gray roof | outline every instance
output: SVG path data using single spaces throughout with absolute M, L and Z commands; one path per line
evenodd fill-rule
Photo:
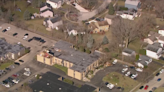
M 93 54 L 89 54 L 82 52 L 78 51 L 71 47 L 74 46 L 70 43 L 65 41 L 61 41 L 61 40 L 57 42 L 54 47 L 54 56 L 55 56 L 61 59 L 65 60 L 74 64 L 74 66 L 70 68 L 76 71 L 81 72 L 85 71 L 87 67 L 97 60 L 99 59 L 100 55 L 101 54 L 97 52 L 91 53 Z M 61 52 L 57 52 L 55 49 L 57 49 L 61 50 Z M 56 56 L 55 53 L 58 53 Z
M 157 51 L 158 51 L 160 47 L 153 45 L 149 44 L 146 48 L 146 49 L 157 53 Z
M 5 41 L 6 40 L 0 39 L 0 57 L 2 57 L 9 53 L 16 53 L 21 52 L 19 51 L 25 48 L 17 44 L 10 44 Z
M 128 48 L 125 48 L 125 50 L 124 48 L 122 52 L 129 53 L 127 54 L 132 54 L 134 51 L 135 53 L 135 51 Z
M 111 15 L 107 14 L 105 17 L 109 19 L 112 19 L 116 17 L 115 15 Z
M 53 24 L 54 23 L 61 20 L 61 17 L 53 17 L 55 18 L 50 18 L 50 20 Z
M 49 11 L 53 12 L 53 10 L 48 8 L 49 9 L 45 9 L 39 12 L 43 13 L 47 11 Z
M 63 0 L 48 0 L 56 3 L 58 3 L 59 1 L 63 2 Z
M 145 61 L 149 61 L 151 58 L 147 56 L 143 55 L 142 55 L 138 58 L 141 60 Z
M 126 0 L 125 3 L 126 4 L 134 5 L 137 6 L 139 2 L 139 0 Z

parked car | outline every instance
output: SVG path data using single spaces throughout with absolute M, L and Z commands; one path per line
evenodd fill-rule
M 15 36 L 19 33 L 14 33 L 13 36 Z
M 164 69 L 161 69 L 159 73 L 163 73 L 164 71 Z
M 23 60 L 19 60 L 19 62 L 25 62 Z
M 27 33 L 23 36 L 28 36 L 28 33 Z
M 6 32 L 8 30 L 5 29 L 1 32 Z
M 25 71 L 30 71 L 30 68 L 24 68 Z
M 133 79 L 137 77 L 138 76 L 137 72 L 136 74 L 134 74 L 130 77 Z
M 9 68 L 4 68 L 6 69 L 4 70 L 11 71 L 11 69 Z
M 14 77 L 18 77 L 20 75 L 17 73 L 12 75 Z
M 152 91 L 154 91 L 158 88 L 156 87 L 154 87 L 153 86 Z
M 161 81 L 161 78 L 158 78 L 157 81 Z
M 1 29 L 2 29 L 1 25 L 0 28 Z
M 17 82 L 18 84 L 20 80 L 17 78 L 18 79 L 14 79 L 13 82 L 17 84 Z
M 29 71 L 27 71 L 25 72 L 24 73 L 25 76 L 30 76 L 31 74 L 31 72 Z
M 128 67 L 128 65 L 123 65 L 123 67 Z
M 149 86 L 147 84 L 144 89 L 147 90 Z
M 12 28 L 8 27 L 7 28 L 6 30 L 10 30 Z
M 128 68 L 135 69 L 135 67 L 133 66 L 131 66 Z
M 17 62 L 13 63 L 16 65 L 20 65 L 21 64 Z
M 24 36 L 23 38 L 25 41 L 28 37 L 29 36 Z
M 130 71 L 128 71 L 125 75 L 125 76 L 129 76 L 130 75 Z
M 143 72 L 143 69 L 141 68 L 136 68 L 135 70 L 139 72 Z
M 30 42 L 33 40 L 33 39 L 32 38 L 27 41 Z
M 157 73 L 156 76 L 159 76 L 160 74 L 161 73 Z
M 113 89 L 114 88 L 114 84 L 108 83 L 107 86 L 109 89 Z
M 142 86 L 138 89 L 143 89 L 145 87 L 143 86 Z
M 129 69 L 127 68 L 123 68 L 122 71 L 123 74 L 125 72 Z
M 116 64 L 118 60 L 116 59 L 111 63 L 115 65 Z

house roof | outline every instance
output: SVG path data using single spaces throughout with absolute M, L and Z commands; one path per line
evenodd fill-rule
M 125 48 L 125 50 L 124 48 L 122 52 L 129 53 L 127 54 L 132 54 L 134 51 L 135 53 L 135 51 L 128 48 Z
M 53 24 L 54 23 L 61 20 L 61 17 L 53 17 L 55 18 L 50 18 L 50 20 Z
M 104 26 L 109 25 L 107 21 L 101 21 L 97 22 L 99 26 Z
M 47 3 L 42 3 L 40 6 L 40 8 L 47 6 L 47 7 L 51 8 L 51 5 Z
M 157 39 L 164 41 L 164 36 L 161 36 Z
M 46 9 L 39 12 L 43 13 L 47 11 L 49 11 L 53 12 L 53 10 L 48 8 L 49 9 Z
M 58 56 L 55 56 L 61 59 L 65 60 L 74 64 L 71 68 L 72 69 L 76 71 L 81 72 L 85 71 L 89 65 L 90 65 L 94 62 L 99 59 L 100 55 L 100 53 L 95 51 L 96 52 L 94 52 L 90 54 L 85 53 L 80 51 L 78 51 L 71 47 L 73 46 L 71 43 L 64 41 L 61 40 L 57 42 L 54 47 L 53 51 L 54 53 L 58 52 L 54 49 L 57 49 L 61 51 L 57 53 L 61 53 L 60 54 L 60 55 L 58 54 Z
M 157 53 L 157 51 L 158 51 L 160 47 L 158 47 L 154 45 L 149 44 L 146 48 L 146 49 L 151 51 Z
M 49 0 L 49 1 L 57 3 L 60 1 L 64 2 L 62 1 L 64 0 Z
M 143 60 L 139 60 L 136 62 L 143 64 L 141 65 L 147 66 L 148 64 Z
M 125 3 L 126 4 L 134 5 L 137 6 L 139 2 L 139 0 L 126 0 Z
M 97 28 L 99 28 L 94 24 L 96 23 L 92 22 L 89 24 L 90 27 L 94 29 Z
M 139 59 L 145 61 L 149 61 L 151 58 L 147 56 L 143 55 L 140 55 Z
M 157 38 L 153 35 L 147 38 L 149 38 L 152 42 L 153 40 L 153 42 L 157 40 Z

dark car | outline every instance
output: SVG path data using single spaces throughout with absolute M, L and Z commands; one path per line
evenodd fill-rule
M 11 69 L 9 68 L 5 68 L 6 70 L 11 71 Z
M 19 62 L 25 62 L 23 60 L 19 60 Z
M 161 81 L 161 78 L 158 78 L 157 81 Z
M 6 32 L 8 30 L 5 29 L 1 32 Z
M 27 33 L 23 36 L 28 36 L 28 33 Z
M 135 69 L 135 67 L 134 66 L 130 66 L 131 69 Z
M 160 74 L 161 73 L 157 73 L 156 76 L 159 76 Z
M 20 65 L 21 64 L 17 62 L 13 63 L 16 65 Z
M 13 36 L 15 36 L 19 33 L 14 33 Z
M 8 84 L 8 82 L 9 81 L 5 80 L 1 82 L 3 82 L 3 84 Z
M 41 43 L 45 43 L 46 41 L 43 39 L 40 40 Z
M 153 91 L 157 89 L 157 87 L 153 87 L 152 90 Z
M 138 89 L 143 89 L 145 87 L 143 86 L 142 86 Z
M 32 38 L 27 41 L 30 42 L 33 40 L 33 39 Z

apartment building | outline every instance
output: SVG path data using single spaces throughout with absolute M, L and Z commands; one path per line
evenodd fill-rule
M 7 43 L 4 39 L 0 39 L 0 61 L 3 61 L 9 59 L 9 60 L 12 59 L 16 59 L 22 55 L 25 54 L 25 48 L 17 44 L 11 44 Z
M 72 44 L 64 41 L 58 41 L 53 48 L 46 50 L 44 50 L 37 54 L 37 61 L 44 63 L 48 65 L 52 65 L 51 66 L 55 64 L 61 65 L 68 68 L 67 75 L 68 73 L 68 76 L 72 77 L 79 80 L 83 80 L 83 79 L 88 72 L 90 70 L 94 70 L 97 66 L 98 68 L 99 62 L 100 53 L 95 51 L 96 52 L 94 52 L 90 54 L 89 54 L 82 52 L 78 51 L 75 49 L 74 49 Z

